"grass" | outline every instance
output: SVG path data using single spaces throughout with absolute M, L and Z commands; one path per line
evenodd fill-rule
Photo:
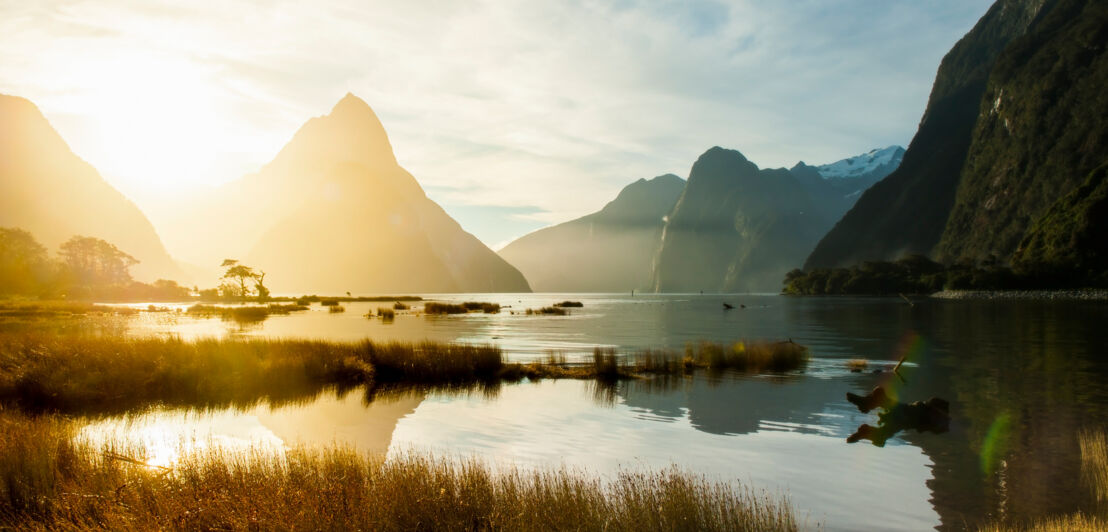
M 648 374 L 672 374 L 703 369 L 714 371 L 733 370 L 752 373 L 789 371 L 805 367 L 809 358 L 809 352 L 805 346 L 789 341 L 782 342 L 760 342 L 756 343 L 738 342 L 730 345 L 708 342 L 687 345 L 683 357 L 678 357 L 666 352 L 645 351 L 636 357 L 635 364 L 638 372 Z
M 409 310 L 410 306 L 406 304 L 399 301 L 398 301 L 394 303 L 393 308 L 395 310 Z
M 383 307 L 379 307 L 377 310 L 377 315 L 385 321 L 393 321 L 395 318 L 395 310 Z
M 506 362 L 498 346 L 429 342 L 414 343 L 338 342 L 252 338 L 203 339 L 194 341 L 160 337 L 137 338 L 111 335 L 61 336 L 44 332 L 22 331 L 0 333 L 0 404 L 15 405 L 31 411 L 102 412 L 121 411 L 157 403 L 187 406 L 209 406 L 295 398 L 320 391 L 324 386 L 379 385 L 461 385 L 492 384 L 523 379 L 570 378 L 606 381 L 652 375 L 684 375 L 699 370 L 784 371 L 799 368 L 807 361 L 807 349 L 790 342 L 738 344 L 729 348 L 707 343 L 689 347 L 684 357 L 661 351 L 619 356 L 613 349 L 597 348 L 591 361 L 576 365 L 557 360 L 524 364 Z
M 576 301 L 567 301 L 569 300 L 553 304 L 554 307 L 569 308 L 580 308 L 584 306 L 582 302 Z
M 270 304 L 266 306 L 255 305 L 245 306 L 224 306 L 204 304 L 194 304 L 186 310 L 187 314 L 199 317 L 219 317 L 224 320 L 242 323 L 260 322 L 272 315 L 286 315 L 292 312 L 309 310 L 307 306 L 296 304 Z
M 568 311 L 561 307 L 553 306 L 555 307 L 543 307 L 539 309 L 527 309 L 526 312 L 527 315 L 567 315 Z
M 474 311 L 480 311 L 486 313 L 499 313 L 501 308 L 500 304 L 484 302 L 475 302 L 471 301 L 458 304 L 431 302 L 426 303 L 424 307 L 424 313 L 433 315 L 452 314 L 462 314 Z
M 315 341 L 256 339 L 204 339 L 188 342 L 173 338 L 129 338 L 91 335 L 65 336 L 39 332 L 20 332 L 0 334 L 0 401 L 34 411 L 103 412 L 120 411 L 155 403 L 192 406 L 214 405 L 298 396 L 315 392 L 325 385 L 373 382 L 374 368 L 365 358 L 364 348 L 358 345 Z
M 850 359 L 845 362 L 845 366 L 852 372 L 860 372 L 866 370 L 868 367 L 868 360 L 864 359 Z
M 271 297 L 270 299 L 274 301 L 295 302 L 299 304 L 303 304 L 308 305 L 314 302 L 321 302 L 325 300 L 339 302 L 376 302 L 405 301 L 409 302 L 422 301 L 422 297 L 418 296 L 403 295 L 397 296 L 335 296 L 323 297 L 316 295 L 303 295 L 298 297 Z
M 92 313 L 109 314 L 127 314 L 136 312 L 136 310 L 128 307 L 113 307 L 77 301 L 51 300 L 43 301 L 11 300 L 9 301 L 0 301 L 0 318 L 56 317 L 63 317 L 75 315 L 83 315 Z
M 340 305 L 338 299 L 321 299 L 320 302 L 321 306 L 329 307 L 332 306 L 336 306 Z
M 386 460 L 381 456 L 364 456 L 348 448 L 297 448 L 281 454 L 258 449 L 241 454 L 215 450 L 186 452 L 171 469 L 147 467 L 142 462 L 146 449 L 109 444 L 97 447 L 74 438 L 76 423 L 53 416 L 31 416 L 0 410 L 0 529 L 223 530 L 618 530 L 798 530 L 797 522 L 787 500 L 672 469 L 621 473 L 609 481 L 564 469 L 525 470 L 512 467 L 492 468 L 476 459 L 448 460 L 411 452 Z
M 1100 514 L 1087 514 L 1079 512 L 1069 515 L 1049 517 L 1028 523 L 1014 525 L 1010 524 L 993 523 L 980 528 L 980 532 L 1087 532 L 1108 530 L 1108 434 L 1101 431 L 1083 431 L 1078 434 L 1078 441 L 1081 452 L 1082 474 L 1082 481 L 1096 502 Z
M 339 305 L 335 304 L 337 305 L 332 305 L 328 307 L 329 314 L 330 313 L 340 313 L 345 312 L 346 308 L 341 305 Z
M 1079 439 L 1082 458 L 1082 480 L 1086 483 L 1097 502 L 1103 510 L 1108 510 L 1108 435 L 1103 432 L 1095 432 L 1087 431 L 1080 434 Z

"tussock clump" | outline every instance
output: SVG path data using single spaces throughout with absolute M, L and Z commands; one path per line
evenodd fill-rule
M 484 302 L 464 302 L 461 304 L 456 304 L 433 302 L 427 302 L 424 307 L 425 314 L 462 314 L 474 311 L 480 311 L 486 313 L 499 313 L 501 308 L 500 304 Z
M 553 304 L 554 307 L 569 308 L 580 308 L 584 306 L 582 302 L 578 301 L 567 301 L 569 300 Z

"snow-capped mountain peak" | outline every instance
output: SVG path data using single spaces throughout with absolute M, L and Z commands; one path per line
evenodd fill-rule
M 904 148 L 895 145 L 880 149 L 874 149 L 863 154 L 815 167 L 816 171 L 825 179 L 838 179 L 858 177 L 879 172 L 886 175 L 899 166 L 905 152 Z

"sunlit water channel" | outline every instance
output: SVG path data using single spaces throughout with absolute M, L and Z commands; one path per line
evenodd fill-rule
M 192 318 L 176 312 L 145 312 L 126 319 L 125 328 L 140 335 L 306 337 L 339 340 L 435 340 L 498 344 L 511 359 L 534 359 L 555 350 L 572 358 L 586 355 L 596 346 L 612 346 L 629 353 L 641 348 L 680 350 L 687 342 L 749 339 L 792 340 L 810 346 L 814 359 L 807 369 L 785 375 L 633 380 L 608 388 L 577 380 L 505 385 L 493 390 L 371 393 L 363 389 L 329 392 L 296 403 L 211 411 L 153 409 L 120 417 L 90 419 L 81 436 L 96 441 L 113 439 L 144 444 L 151 464 L 171 465 L 181 449 L 206 446 L 271 448 L 338 443 L 389 455 L 417 449 L 527 467 L 564 466 L 606 476 L 637 468 L 677 467 L 787 495 L 804 521 L 834 530 L 960 529 L 991 517 L 1044 515 L 1091 507 L 1092 502 L 1081 484 L 1075 433 L 1084 428 L 1106 428 L 1108 355 L 1101 328 L 1108 322 L 1108 305 L 1095 303 L 916 301 L 913 307 L 899 299 L 790 298 L 777 296 L 637 296 L 541 294 L 488 294 L 463 298 L 511 305 L 501 313 L 434 317 L 420 315 L 418 304 L 389 323 L 363 315 L 387 303 L 345 303 L 346 312 L 334 314 L 315 304 L 309 311 L 247 324 Z M 845 391 L 863 393 L 881 383 L 910 401 L 938 395 L 951 401 L 952 427 L 945 434 L 902 432 L 882 446 L 844 441 L 862 423 L 876 424 L 876 415 L 861 413 L 844 399 Z M 568 316 L 527 316 L 522 311 L 569 299 L 585 303 Z M 867 372 L 851 374 L 844 362 L 857 357 L 870 360 Z M 887 371 L 905 353 L 909 361 L 897 376 Z M 429 298 L 460 302 L 455 295 Z M 723 301 L 738 307 L 725 312 Z

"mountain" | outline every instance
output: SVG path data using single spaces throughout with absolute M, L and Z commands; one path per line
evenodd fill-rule
M 267 272 L 266 283 L 274 292 L 353 293 L 514 292 L 530 290 L 521 274 L 456 223 L 444 210 L 428 198 L 413 176 L 398 165 L 385 130 L 370 105 L 349 93 L 327 115 L 308 120 L 270 163 L 256 173 L 220 188 L 194 217 L 203 218 L 209 229 L 202 233 L 210 250 L 208 261 L 221 257 L 242 259 L 244 263 Z
M 67 144 L 33 103 L 21 97 L 0 95 L 0 227 L 17 227 L 29 231 L 46 247 L 53 250 L 74 235 L 92 236 L 108 241 L 140 261 L 131 271 L 138 280 L 152 281 L 159 278 L 182 280 L 182 272 L 170 257 L 150 222 L 134 204 L 104 180 L 92 166 L 74 154 Z
M 1087 202 L 1103 181 L 1103 166 L 1108 164 L 1108 101 L 1104 94 L 1108 83 L 1108 3 L 1066 0 L 1046 4 L 1026 35 L 1013 41 L 1001 54 L 991 72 L 958 186 L 953 208 L 933 255 L 940 260 L 983 259 L 992 255 L 1006 260 L 1027 246 L 1044 240 L 1034 235 L 1052 235 L 1055 249 L 1064 254 L 1079 254 L 1108 245 L 1106 226 L 1069 227 L 1064 231 L 1057 225 L 1098 208 Z M 1020 253 L 1020 265 L 1034 269 L 1029 252 Z M 1068 251 L 1058 248 L 1066 234 L 1074 237 Z M 1067 197 L 1080 189 L 1082 197 Z M 1096 228 L 1095 235 L 1081 232 Z
M 654 266 L 653 289 L 659 292 L 728 291 L 778 291 L 783 275 L 798 264 L 848 205 L 849 200 L 834 194 L 808 171 L 798 176 L 786 169 L 760 169 L 737 151 L 715 147 L 702 154 L 692 167 L 687 184 L 668 219 Z
M 1087 0 L 999 0 L 944 59 L 937 74 L 928 109 L 899 169 L 868 191 L 814 250 L 804 268 L 847 265 L 861 260 L 892 259 L 904 253 L 922 253 L 944 262 L 995 259 L 1010 263 L 1022 271 L 1072 283 L 1104 277 L 1104 250 L 1108 237 L 1103 219 L 1103 167 L 1108 161 L 1108 138 L 1104 118 L 1108 113 L 1103 88 L 1108 81 L 1108 63 L 1104 43 L 1108 41 L 1108 4 Z
M 901 164 L 905 151 L 903 147 L 894 145 L 879 149 L 874 149 L 862 154 L 819 166 L 810 166 L 801 161 L 789 170 L 795 177 L 817 189 L 823 188 L 826 194 L 840 196 L 848 202 L 847 208 L 853 205 L 864 191 L 894 171 Z
M 886 176 L 898 167 L 903 157 L 905 149 L 895 145 L 880 149 L 874 149 L 860 155 L 843 159 L 835 162 L 814 167 L 821 177 L 831 180 L 852 179 L 868 179 L 876 182 Z
M 649 180 L 641 179 L 623 188 L 616 198 L 599 211 L 577 219 L 533 232 L 514 241 L 500 251 L 499 255 L 523 272 L 534 290 L 540 292 L 624 292 L 650 288 L 653 258 L 659 246 L 665 221 L 685 186 L 685 181 L 678 176 L 667 174 Z
M 1038 12 L 1041 0 L 1001 0 L 994 4 L 972 30 L 957 43 L 941 62 L 925 113 L 898 169 L 866 191 L 854 206 L 817 245 L 805 263 L 805 269 L 849 265 L 863 260 L 895 258 L 906 253 L 928 253 L 939 240 L 952 207 L 959 175 L 966 159 L 970 139 L 978 115 L 989 73 L 1003 49 L 1014 39 L 1025 33 Z

